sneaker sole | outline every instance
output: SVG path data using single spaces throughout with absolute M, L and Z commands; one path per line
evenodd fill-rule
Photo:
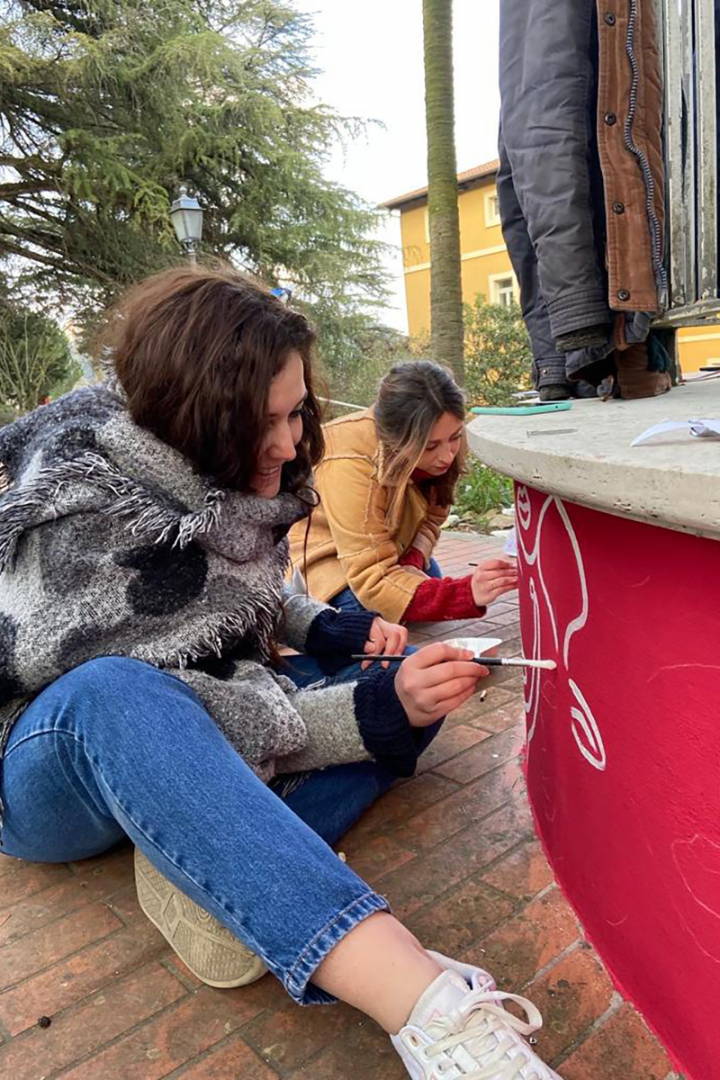
M 222 924 L 173 885 L 153 866 L 137 847 L 134 854 L 135 881 L 139 903 L 144 913 L 165 938 L 175 952 L 192 973 L 205 984 L 218 988 L 231 988 L 247 985 L 258 980 L 268 971 L 265 964 Z

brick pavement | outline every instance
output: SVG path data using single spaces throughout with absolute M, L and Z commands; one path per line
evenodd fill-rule
M 12 1080 L 155 1080 L 168 1077 L 200 1080 L 402 1080 L 405 1071 L 376 1026 L 348 1007 L 301 1010 L 292 1004 L 269 975 L 250 988 L 224 992 L 199 985 L 137 908 L 129 844 L 109 854 L 77 864 L 49 866 L 0 858 L 0 1076 Z M 504 988 L 525 993 L 543 1010 L 546 1025 L 538 1038 L 538 1051 L 570 1080 L 671 1080 L 671 1064 L 634 1010 L 615 991 L 559 891 L 533 833 L 520 765 L 523 731 L 522 689 L 517 674 L 505 669 L 491 673 L 485 701 L 473 700 L 452 716 L 426 756 L 417 777 L 392 789 L 358 824 L 340 845 L 354 868 L 391 899 L 394 909 L 429 946 L 489 968 Z M 501 636 L 505 653 L 519 649 L 517 599 L 504 597 L 478 624 L 427 625 L 415 628 L 412 639 L 419 643 L 451 635 L 453 630 Z M 446 574 L 467 572 L 467 562 L 499 551 L 496 539 L 451 533 L 443 538 L 439 558 Z M 39 1016 L 51 1017 L 50 1027 L 38 1027 Z

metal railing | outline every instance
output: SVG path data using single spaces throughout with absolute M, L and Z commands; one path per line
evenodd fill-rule
M 665 97 L 665 153 L 667 177 L 667 229 L 670 287 L 668 312 L 657 323 L 669 327 L 697 325 L 717 320 L 720 310 L 718 294 L 718 210 L 717 206 L 718 132 L 716 87 L 715 0 L 655 0 L 659 15 L 658 24 L 662 37 L 661 53 L 664 69 Z

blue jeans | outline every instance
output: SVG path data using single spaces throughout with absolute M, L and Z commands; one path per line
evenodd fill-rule
M 339 593 L 328 602 L 334 607 L 341 610 L 356 612 L 361 612 L 367 610 L 364 606 L 357 598 L 351 588 L 348 587 Z M 431 558 L 428 568 L 426 572 L 429 577 L 438 579 L 443 577 L 442 571 L 439 565 L 435 559 Z
M 315 970 L 342 937 L 372 913 L 388 910 L 388 903 L 339 860 L 330 847 L 393 781 L 392 775 L 372 761 L 338 766 L 313 773 L 283 799 L 259 780 L 225 739 L 193 691 L 174 676 L 138 661 L 122 658 L 99 658 L 80 666 L 51 684 L 27 708 L 11 731 L 0 777 L 0 789 L 5 809 L 1 838 L 4 854 L 49 863 L 78 860 L 103 852 L 127 836 L 171 882 L 216 917 L 264 961 L 298 1003 L 311 1004 L 334 1000 L 309 982 Z M 440 725 L 423 732 L 426 746 Z

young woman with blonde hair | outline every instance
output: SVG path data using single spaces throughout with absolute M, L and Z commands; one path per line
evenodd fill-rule
M 429 361 L 409 361 L 395 365 L 382 380 L 376 402 L 370 409 L 325 424 L 325 454 L 315 473 L 315 486 L 321 499 L 310 520 L 294 526 L 290 534 L 293 567 L 302 574 L 311 595 L 345 611 L 373 610 L 393 623 L 481 618 L 487 605 L 518 585 L 515 561 L 499 557 L 481 562 L 473 573 L 459 579 L 443 578 L 433 554 L 466 462 L 465 403 L 462 392 L 444 367 Z

